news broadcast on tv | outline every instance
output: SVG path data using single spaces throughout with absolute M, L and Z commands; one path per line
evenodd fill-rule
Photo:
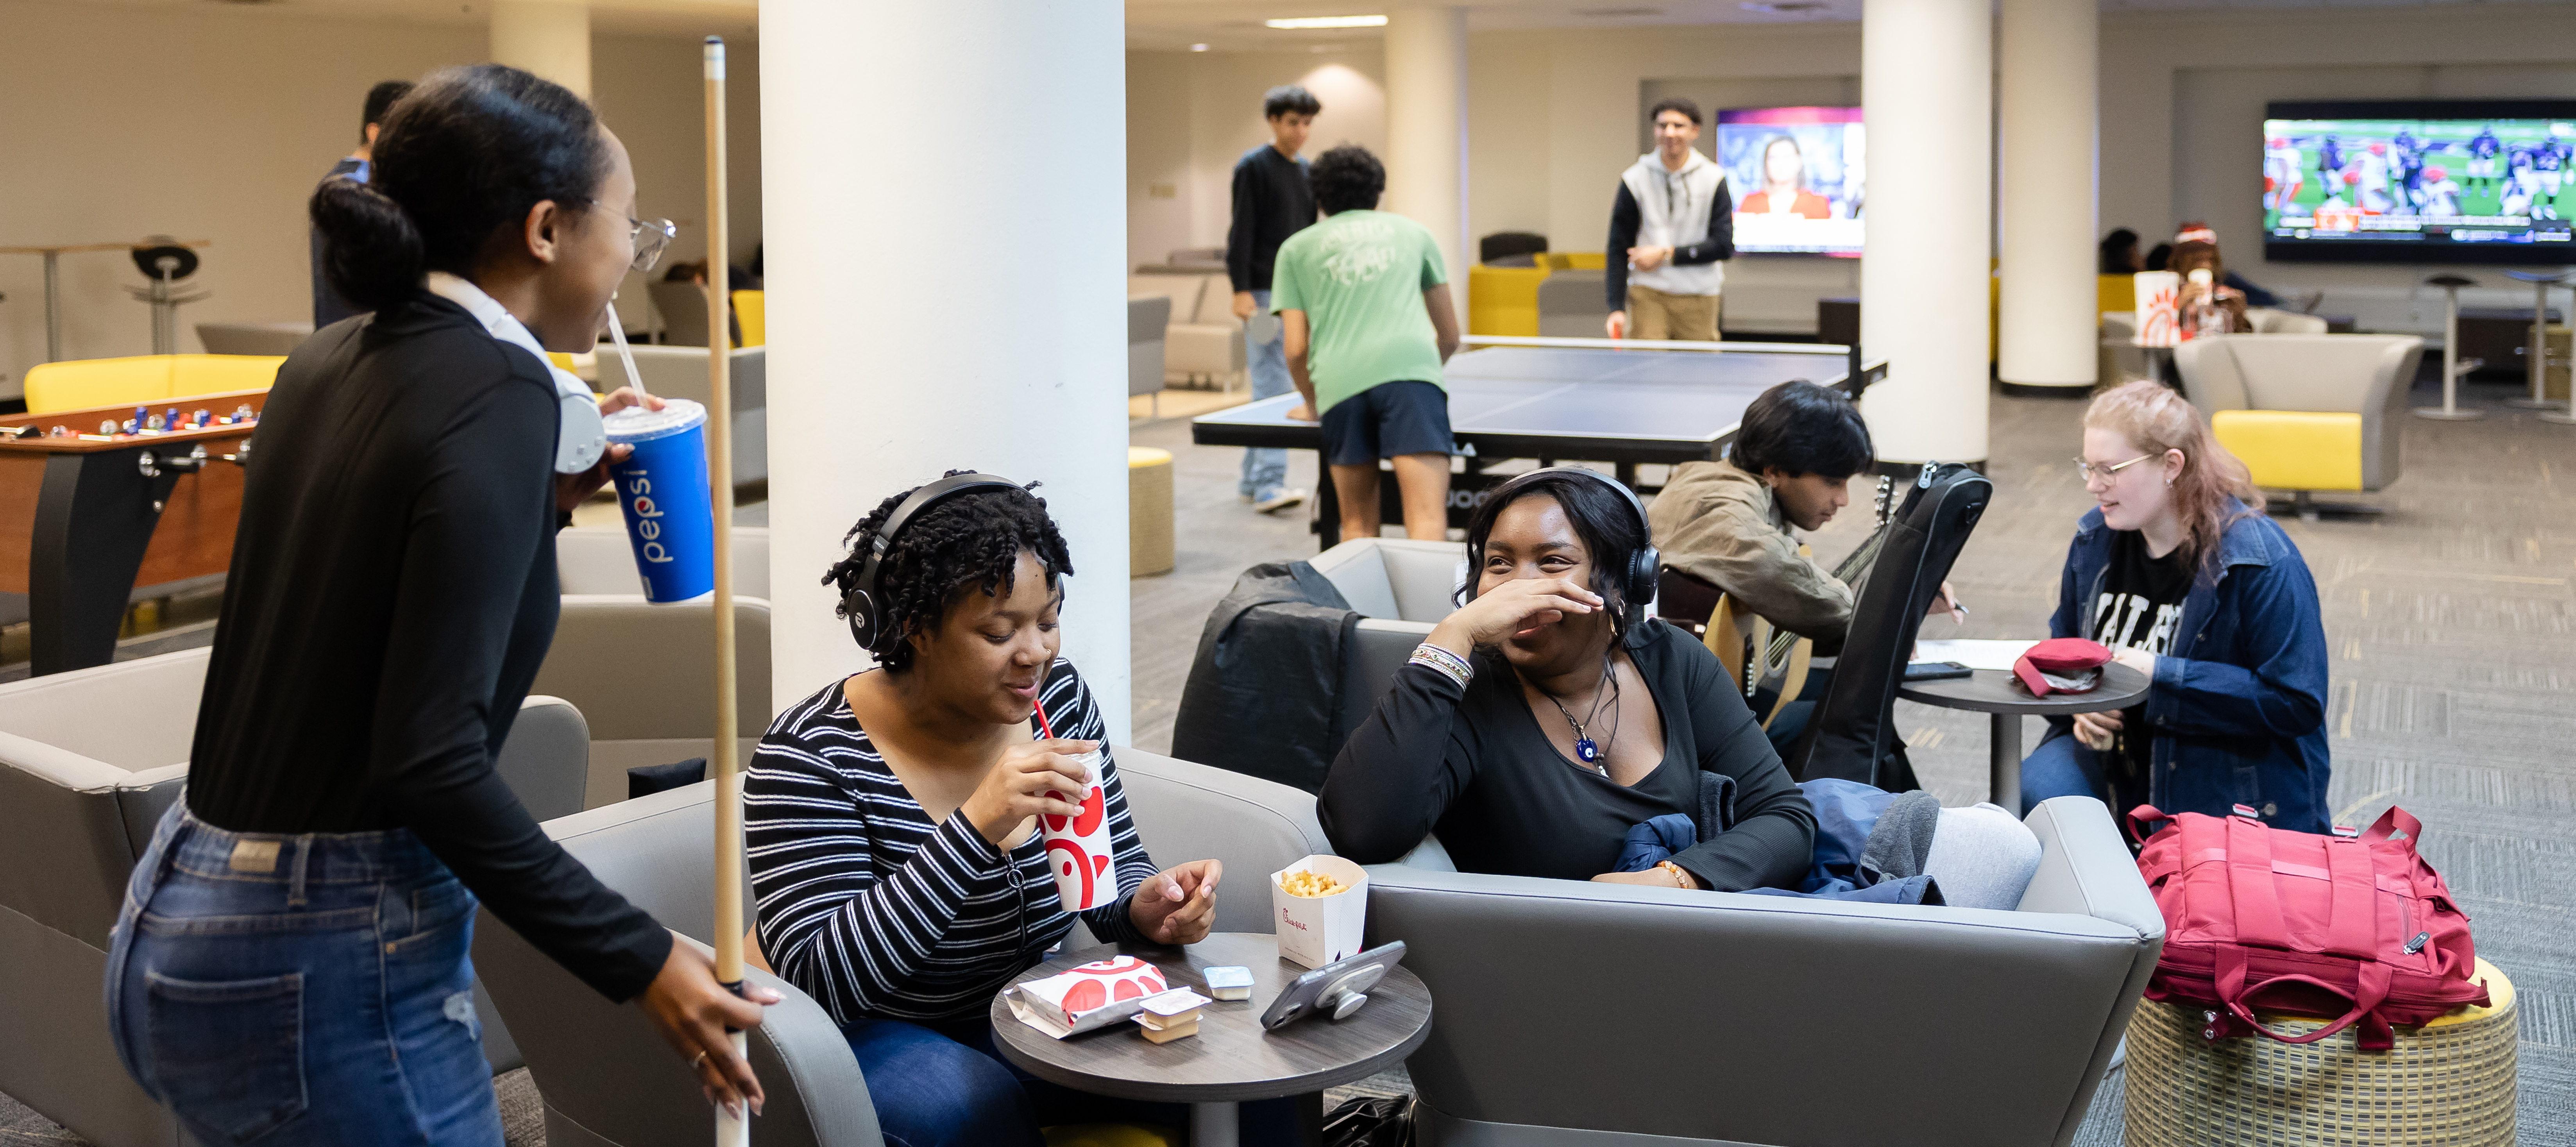
M 1860 255 L 1863 245 L 1865 134 L 1860 107 L 1809 107 L 1720 110 L 1716 116 L 1715 159 L 1725 171 L 1734 200 L 1734 238 L 1737 251 Z
M 2263 203 L 2267 258 L 2335 257 L 2480 259 L 2481 254 L 2569 259 L 2570 252 L 2547 253 L 2551 245 L 2569 243 L 2572 229 L 2561 212 L 2576 205 L 2576 117 L 2443 116 L 2440 104 L 2425 104 L 2415 116 L 2282 116 L 2282 104 L 2264 124 Z

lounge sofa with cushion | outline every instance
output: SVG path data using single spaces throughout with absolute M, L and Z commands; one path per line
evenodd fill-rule
M 732 419 L 732 481 L 737 487 L 767 481 L 769 471 L 766 450 L 766 347 L 750 346 L 729 351 L 729 395 Z M 689 399 L 706 405 L 711 398 L 708 351 L 704 346 L 635 345 L 630 348 L 647 390 L 660 397 Z M 598 358 L 598 388 L 608 392 L 628 383 L 614 351 L 604 347 Z
M 608 1004 L 486 913 L 478 927 L 474 957 L 504 1015 L 529 1034 L 520 1041 L 544 1102 L 547 1142 L 558 1147 L 693 1147 L 706 1141 L 708 1114 L 692 1078 L 635 1008 Z M 1114 750 L 1134 822 L 1158 864 L 1213 857 L 1226 864 L 1214 927 L 1218 931 L 1267 931 L 1270 909 L 1264 876 L 1326 846 L 1306 795 L 1268 782 L 1124 747 Z M 679 933 L 678 942 L 707 946 L 713 918 L 713 782 L 705 782 L 551 822 L 546 828 L 605 882 Z M 763 1147 L 878 1147 L 881 1142 L 866 1081 L 828 1012 L 792 985 L 753 969 L 749 979 L 785 996 L 750 1039 L 750 1059 L 769 1097 L 756 1134 Z M 1068 946 L 1095 943 L 1077 926 Z
M 176 1124 L 124 1073 L 110 1041 L 101 987 L 109 940 L 131 872 L 162 815 L 181 797 L 210 649 L 196 649 L 0 685 L 0 822 L 0 969 L 0 1031 L 0 1091 L 99 1147 L 175 1147 L 181 1140 Z M 578 812 L 589 736 L 578 710 L 558 698 L 530 696 L 515 722 L 497 767 L 521 800 L 540 820 Z M 497 1071 L 518 1067 L 520 1054 L 478 982 L 486 1057 Z
M 2402 428 L 2407 398 L 2420 363 L 2425 341 L 2416 335 L 2315 334 L 2210 336 L 2185 343 L 2174 351 L 2185 394 L 2209 418 L 2217 440 L 2246 464 L 2257 487 L 2293 493 L 2293 507 L 2303 519 L 2314 520 L 2321 514 L 2373 514 L 2378 507 L 2315 502 L 2314 492 L 2381 491 L 2400 477 Z
M 627 769 L 711 756 L 715 736 L 713 607 L 709 599 L 659 604 L 644 599 L 626 531 L 621 527 L 574 527 L 557 534 L 558 571 L 563 594 L 555 637 L 536 680 L 534 691 L 571 700 L 589 721 L 590 745 L 586 805 L 592 807 L 627 799 Z M 738 752 L 747 761 L 771 718 L 768 532 L 764 526 L 734 528 Z
M 1233 317 L 1231 281 L 1223 270 L 1148 265 L 1136 268 L 1128 278 L 1128 298 L 1163 295 L 1172 299 L 1172 310 L 1166 330 L 1166 373 L 1168 379 L 1229 389 L 1247 366 L 1243 321 Z
M 1417 1134 L 1424 1147 L 1835 1147 L 2070 1143 L 2112 1058 L 2162 946 L 2165 925 L 2102 803 L 2072 796 L 2042 803 L 2025 821 L 2042 843 L 2041 867 L 2013 911 L 1858 904 L 1440 871 L 1426 849 L 1401 864 L 1372 866 L 1366 944 L 1406 941 L 1406 966 L 1422 978 L 1440 1009 L 1427 1043 L 1409 1059 Z
M 281 355 L 174 354 L 50 362 L 29 369 L 23 381 L 28 412 L 35 414 L 109 406 L 146 405 L 197 396 L 269 389 L 285 357 Z

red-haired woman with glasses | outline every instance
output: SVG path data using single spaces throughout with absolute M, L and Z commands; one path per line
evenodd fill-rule
M 2154 382 L 2134 382 L 2098 395 L 2086 415 L 2079 470 L 2098 506 L 2083 517 L 2070 547 L 2051 635 L 2092 638 L 2153 680 L 2145 702 L 2120 712 L 2051 719 L 2051 731 L 2022 767 L 2024 809 L 2056 795 L 2096 795 L 2118 811 L 2147 802 L 2164 811 L 2225 815 L 2237 804 L 2255 809 L 2268 824 L 2298 831 L 2327 832 L 2329 755 L 2323 732 L 2328 658 L 2313 577 L 2288 535 L 2261 513 L 2263 501 L 2242 464 L 2215 441 L 2205 418 L 2180 395 Z

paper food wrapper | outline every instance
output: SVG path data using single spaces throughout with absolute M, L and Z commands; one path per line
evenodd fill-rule
M 2134 277 L 2134 302 L 2137 326 L 2133 344 L 2143 347 L 2175 347 L 2182 341 L 2179 310 L 2180 275 L 2170 271 L 2138 272 Z
M 1281 957 L 1313 970 L 1360 952 L 1365 919 L 1367 880 L 1363 868 L 1345 858 L 1312 854 L 1271 875 L 1277 945 Z M 1289 874 L 1307 870 L 1339 880 L 1346 887 L 1341 891 L 1325 897 L 1303 897 L 1290 894 L 1282 883 Z
M 1088 781 L 1078 817 L 1041 816 L 1041 833 L 1062 906 L 1068 912 L 1090 911 L 1118 899 L 1111 831 L 1105 815 L 1102 756 L 1097 750 L 1084 756 Z
M 1160 969 L 1131 955 L 1080 965 L 1066 972 L 1017 985 L 1005 997 L 1015 1017 L 1056 1039 L 1121 1022 L 1135 1015 L 1146 1000 L 1170 990 Z

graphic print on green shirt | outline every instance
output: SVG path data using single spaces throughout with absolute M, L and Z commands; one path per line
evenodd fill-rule
M 1316 391 L 1315 412 L 1318 416 L 1342 400 L 1390 381 L 1422 381 L 1445 387 L 1436 337 L 1422 292 L 1446 282 L 1445 263 L 1430 232 L 1409 218 L 1377 211 L 1350 211 L 1336 214 L 1293 235 L 1282 244 L 1274 261 L 1272 310 L 1306 313 L 1310 335 L 1308 370 Z

